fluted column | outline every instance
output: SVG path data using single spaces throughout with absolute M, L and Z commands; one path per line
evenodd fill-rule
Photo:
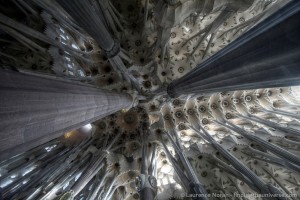
M 184 173 L 182 169 L 178 164 L 177 162 L 172 155 L 164 142 L 162 142 L 162 146 L 163 146 L 167 157 L 172 164 L 172 167 L 173 165 L 175 171 L 178 176 L 180 181 L 181 181 L 181 185 L 183 186 L 186 191 L 190 191 L 190 184 L 189 184 L 190 182 L 188 178 Z
M 177 145 L 171 136 L 167 131 L 166 134 L 172 144 L 175 151 L 179 158 L 179 159 L 183 165 L 184 170 L 185 170 L 188 177 L 190 181 L 189 186 L 190 184 L 190 191 L 191 193 L 202 194 L 203 196 L 198 198 L 201 199 L 205 200 L 208 198 L 204 195 L 208 194 L 203 184 L 199 181 L 197 176 L 192 166 L 187 157 L 184 153 L 183 147 L 179 138 L 176 131 L 174 129 L 172 132 L 172 135 L 176 135 L 175 136 L 177 143 Z
M 149 173 L 148 153 L 148 144 L 147 139 L 143 142 L 142 149 L 142 157 L 141 170 L 141 174 L 137 177 L 136 178 L 138 183 L 138 187 L 137 190 L 139 191 L 141 198 L 141 199 L 148 200 L 154 200 L 156 195 L 157 195 L 157 182 L 156 178 Z
M 260 117 L 258 117 L 254 115 L 249 114 L 248 116 L 240 115 L 238 115 L 239 117 L 244 118 L 249 120 L 254 121 L 261 124 L 274 128 L 289 134 L 292 135 L 300 136 L 300 131 L 295 129 L 291 127 L 284 127 L 281 125 L 277 123 L 273 122 L 269 120 L 264 119 Z
M 201 137 L 206 140 L 214 146 L 214 148 L 218 150 L 231 164 L 231 165 L 243 174 L 253 183 L 254 187 L 259 188 L 262 194 L 274 194 L 282 196 L 282 193 L 278 189 L 273 186 L 266 183 L 258 176 L 252 171 L 244 164 L 230 153 L 230 152 L 223 148 L 204 128 L 200 126 L 202 133 L 194 128 L 190 127 Z M 277 199 L 288 199 L 284 197 L 280 198 Z M 268 197 L 264 199 L 272 199 Z
M 138 86 L 138 82 L 134 76 L 129 72 L 123 62 L 119 56 L 120 50 L 120 44 L 115 40 L 107 29 L 107 28 L 101 20 L 101 16 L 104 15 L 102 10 L 94 8 L 92 4 L 87 1 L 77 0 L 59 0 L 58 2 L 76 21 L 82 28 L 94 38 L 99 45 L 106 53 L 110 62 L 115 69 L 120 71 L 121 75 L 128 81 L 131 82 L 134 87 L 139 91 L 140 87 Z
M 0 160 L 3 160 L 11 156 L 25 151 L 44 143 L 69 131 L 80 128 L 82 126 L 95 121 L 124 108 L 128 108 L 132 105 L 133 99 L 129 94 L 122 93 L 118 93 L 68 81 L 58 80 L 54 78 L 47 78 L 23 74 L 17 72 L 5 71 L 0 71 L 0 125 L 1 129 L 0 136 Z
M 255 135 L 249 134 L 248 132 L 234 124 L 229 122 L 230 121 L 225 121 L 228 123 L 226 124 L 221 122 L 217 122 L 217 123 L 222 125 L 227 128 L 232 130 L 242 135 L 248 139 L 254 141 L 267 149 L 277 155 L 283 159 L 299 166 L 300 166 L 300 158 L 294 154 L 278 146 L 268 142 L 259 137 Z M 258 131 L 256 132 L 260 132 L 262 131 Z
M 299 20 L 300 16 L 300 1 L 293 1 L 244 34 L 233 42 L 210 58 L 200 64 L 186 75 L 172 82 L 168 87 L 168 94 L 172 97 L 176 97 L 185 94 L 209 92 L 216 92 L 232 90 L 236 90 L 253 89 L 265 87 L 280 87 L 285 86 L 300 85 L 300 41 L 299 37 L 300 33 L 300 24 Z
M 293 113 L 286 111 L 278 109 L 269 110 L 265 109 L 261 109 L 263 112 L 268 113 L 278 114 L 279 115 L 286 116 L 300 120 L 300 115 L 298 114 Z
M 74 196 L 78 195 L 97 173 L 101 170 L 104 165 L 103 161 L 106 155 L 106 152 L 110 150 L 111 148 L 119 138 L 121 134 L 119 133 L 108 145 L 107 147 L 103 147 L 103 149 L 97 152 L 97 155 L 94 155 L 94 157 L 88 167 L 83 173 L 78 180 L 72 187 L 72 189 L 74 192 Z

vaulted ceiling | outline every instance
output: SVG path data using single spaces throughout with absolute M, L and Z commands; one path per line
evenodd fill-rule
M 68 4 L 75 7 L 79 1 L 73 1 L 35 0 L 17 0 L 7 1 L 1 0 L 0 15 L 0 67 L 26 73 L 42 74 L 79 82 L 110 90 L 129 93 L 137 99 L 136 106 L 128 110 L 124 109 L 92 123 L 88 128 L 92 135 L 90 140 L 83 142 L 85 133 L 81 130 L 67 133 L 62 137 L 19 155 L 0 164 L 0 186 L 6 193 L 6 198 L 21 199 L 141 199 L 138 191 L 139 177 L 145 156 L 152 174 L 156 179 L 154 185 L 159 200 L 188 198 L 189 192 L 180 172 L 184 173 L 190 183 L 201 184 L 211 196 L 210 200 L 225 197 L 241 199 L 251 199 L 251 195 L 259 194 L 262 190 L 244 175 L 246 169 L 265 184 L 275 188 L 293 200 L 300 197 L 300 177 L 299 172 L 300 138 L 299 105 L 300 87 L 261 88 L 257 89 L 183 95 L 177 98 L 170 98 L 164 91 L 169 83 L 183 76 L 285 5 L 290 1 L 282 0 L 127 0 L 82 1 L 81 4 L 90 5 L 74 11 L 81 17 L 88 13 L 97 13 L 98 9 L 104 11 L 96 17 L 109 32 L 112 40 L 121 47 L 118 52 L 114 52 L 114 46 L 109 53 L 101 45 L 110 40 L 95 37 L 102 27 L 81 26 L 86 20 L 77 20 L 68 10 Z M 38 161 L 38 155 L 58 154 L 63 150 L 73 146 L 77 148 L 67 160 L 59 159 L 56 164 L 57 172 L 45 175 L 48 179 L 38 187 L 30 188 L 32 193 L 24 191 L 13 196 L 9 195 L 13 185 L 17 187 L 28 184 L 32 179 L 22 178 L 27 174 L 38 173 L 37 169 L 44 164 Z M 92 169 L 92 178 L 81 187 L 75 187 L 77 191 L 70 190 L 72 184 L 80 179 L 86 167 Z M 96 167 L 89 158 L 90 154 L 94 156 L 100 156 L 105 161 L 101 169 Z M 104 148 L 114 140 L 112 148 Z M 248 194 L 243 197 L 233 195 L 237 194 Z M 122 68 L 118 67 L 118 62 L 122 62 Z M 69 180 L 64 174 L 74 178 Z M 116 57 L 107 56 L 116 53 Z

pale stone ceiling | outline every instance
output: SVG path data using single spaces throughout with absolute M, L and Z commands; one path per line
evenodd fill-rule
M 121 46 L 120 56 L 128 70 L 138 81 L 141 91 L 139 95 L 144 96 L 137 107 L 116 113 L 93 123 L 95 140 L 85 152 L 94 152 L 105 143 L 107 134 L 121 134 L 111 152 L 106 155 L 106 171 L 103 195 L 108 199 L 140 199 L 134 184 L 134 179 L 140 172 L 142 149 L 141 135 L 149 128 L 148 145 L 149 152 L 157 148 L 156 159 L 157 199 L 177 199 L 185 191 L 161 142 L 165 143 L 171 154 L 175 156 L 175 151 L 164 131 L 177 134 L 182 145 L 182 150 L 188 157 L 200 181 L 209 192 L 218 194 L 251 193 L 256 192 L 241 180 L 232 175 L 226 167 L 220 163 L 227 162 L 212 145 L 197 134 L 190 126 L 200 123 L 209 133 L 218 142 L 265 181 L 275 185 L 287 194 L 300 194 L 299 190 L 300 178 L 299 174 L 283 167 L 269 162 L 268 157 L 263 157 L 264 148 L 234 131 L 214 122 L 227 120 L 263 139 L 278 145 L 299 156 L 299 137 L 289 137 L 282 131 L 240 116 L 251 114 L 276 123 L 284 127 L 300 128 L 299 120 L 283 115 L 271 113 L 265 110 L 277 109 L 299 114 L 299 106 L 295 110 L 295 105 L 299 105 L 299 88 L 278 88 L 223 92 L 219 93 L 182 96 L 174 100 L 162 95 L 148 97 L 153 92 L 163 88 L 172 81 L 183 76 L 197 65 L 217 52 L 285 4 L 284 0 L 271 1 L 253 0 L 215 0 L 212 8 L 198 0 L 158 1 L 151 0 L 139 1 L 105 1 L 107 7 L 106 11 L 111 18 L 107 19 L 110 30 Z M 4 38 L 0 43 L 6 43 L 1 50 L 1 65 L 15 66 L 20 69 L 52 74 L 98 86 L 107 89 L 137 94 L 136 90 L 124 80 L 120 72 L 115 70 L 94 39 L 81 28 L 75 29 L 61 22 L 57 12 L 46 3 L 33 0 L 43 11 L 38 16 L 28 12 L 22 14 L 26 16 L 23 20 L 15 19 L 36 31 L 37 39 L 28 41 L 19 34 L 23 31 L 16 32 L 1 24 L 0 28 L 17 40 L 8 41 Z M 42 199 L 64 198 L 48 191 Z M 72 49 L 62 50 L 61 45 L 65 45 Z M 78 51 L 85 52 L 78 58 Z M 52 145 L 47 150 L 57 147 Z M 5 167 L 0 172 L 5 174 Z M 111 182 L 114 187 L 109 190 Z M 256 150 L 262 153 L 253 154 Z M 264 133 L 256 132 L 264 129 Z M 2 186 L 10 182 L 6 180 Z M 49 36 L 43 39 L 41 35 Z M 79 194 L 75 199 L 81 199 Z

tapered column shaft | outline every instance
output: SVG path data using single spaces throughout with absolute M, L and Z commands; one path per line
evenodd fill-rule
M 189 184 L 189 180 L 180 167 L 174 158 L 171 154 L 167 147 L 163 142 L 162 144 L 165 150 L 167 156 L 169 160 L 172 164 L 174 168 L 175 171 L 179 177 L 180 181 L 181 181 L 182 185 L 185 189 L 187 192 L 190 189 Z
M 166 133 L 173 146 L 173 147 L 182 163 L 186 172 L 189 177 L 190 181 L 190 190 L 197 193 L 198 194 L 207 194 L 207 193 L 203 185 L 204 184 L 201 184 L 193 168 L 188 159 L 183 152 L 183 147 L 180 142 L 177 134 L 176 131 L 173 131 L 173 136 L 174 134 L 178 142 L 178 147 L 175 142 L 172 138 L 170 134 L 167 131 Z M 198 198 L 201 199 L 207 199 L 204 195 L 202 198 Z
M 143 143 L 142 150 L 142 156 L 141 173 L 140 178 L 142 186 L 139 190 L 140 195 L 141 199 L 150 200 L 154 200 L 157 193 L 157 187 L 156 178 L 153 176 L 149 175 L 149 170 L 148 172 L 149 167 L 148 158 L 148 143 L 146 139 Z
M 57 2 L 77 21 L 79 25 L 91 35 L 96 41 L 99 45 L 106 53 L 112 66 L 117 70 L 119 70 L 123 77 L 128 81 L 132 83 L 135 88 L 139 91 L 140 87 L 138 86 L 138 82 L 134 76 L 130 74 L 123 62 L 119 56 L 120 48 L 120 44 L 115 40 L 107 29 L 107 28 L 101 20 L 101 16 L 104 15 L 102 9 L 95 9 L 92 4 L 87 1 L 77 0 L 61 0 Z
M 271 185 L 267 184 L 259 177 L 244 164 L 235 157 L 228 151 L 225 149 L 217 142 L 215 140 L 203 127 L 200 127 L 201 131 L 205 134 L 201 134 L 201 132 L 193 128 L 192 129 L 196 131 L 199 135 L 201 137 L 210 142 L 232 165 L 234 167 L 248 178 L 253 183 L 255 187 L 260 189 L 262 193 L 267 193 L 271 192 L 274 194 L 281 194 L 282 193 Z M 281 199 L 285 199 L 287 198 L 283 198 Z M 265 198 L 268 199 L 270 198 Z
M 240 117 L 251 120 L 252 121 L 254 121 L 267 126 L 274 128 L 287 133 L 293 135 L 300 136 L 300 131 L 297 130 L 293 128 L 289 127 L 284 127 L 280 125 L 277 123 L 273 122 L 269 120 L 266 120 L 262 118 L 258 117 L 254 115 L 250 115 L 249 113 L 249 116 L 238 115 L 240 116 Z
M 93 159 L 89 166 L 86 170 L 81 176 L 77 182 L 76 182 L 72 188 L 73 191 L 75 196 L 80 193 L 80 192 L 90 181 L 95 175 L 95 174 L 99 172 L 99 171 L 104 165 L 103 161 L 105 157 L 105 155 L 104 150 L 103 152 L 99 152 L 97 156 L 93 158 Z M 107 150 L 111 150 L 110 149 L 115 143 L 120 136 L 120 132 L 110 143 L 106 148 L 103 149 Z
M 230 126 L 227 125 L 221 122 L 219 122 L 219 123 L 228 128 L 242 135 L 248 139 L 249 139 L 263 146 L 267 149 L 269 150 L 283 159 L 295 164 L 298 164 L 296 165 L 300 166 L 300 158 L 294 154 L 278 146 L 268 142 L 255 135 L 250 134 L 246 131 L 239 127 L 227 121 L 227 122 Z M 259 132 L 258 130 L 257 132 Z
M 78 24 L 81 27 L 89 33 L 96 41 L 103 50 L 109 53 L 114 48 L 115 42 L 112 37 L 110 33 L 108 31 L 102 20 L 101 14 L 98 9 L 97 11 L 88 1 L 82 1 L 76 0 L 74 1 L 64 0 L 57 1 L 74 19 Z
M 184 94 L 211 92 L 216 92 L 232 90 L 253 89 L 265 87 L 276 87 L 296 85 L 300 85 L 300 38 L 299 40 L 300 30 L 299 22 L 300 14 L 300 1 L 293 1 L 271 16 L 247 32 L 216 54 L 199 65 L 183 77 L 172 82 L 168 87 L 168 93 L 172 98 Z
M 68 81 L 58 80 L 29 75 L 8 71 L 0 71 L 0 124 L 1 130 L 0 137 L 0 160 L 2 160 L 16 154 L 26 151 L 33 147 L 44 143 L 69 131 L 77 129 L 84 125 L 95 121 L 124 108 L 129 108 L 133 101 L 132 97 L 128 94 L 118 93 Z M 9 153 L 12 149 L 13 154 Z
M 291 117 L 296 119 L 300 120 L 300 115 L 298 114 L 293 113 L 282 110 L 277 109 L 271 110 L 262 109 L 263 112 L 270 113 L 278 114 L 279 115 Z

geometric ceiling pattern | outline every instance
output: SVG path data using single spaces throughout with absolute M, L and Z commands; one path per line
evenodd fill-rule
M 99 1 L 45 0 L 15 1 L 1 1 L 0 16 L 0 68 L 7 70 L 58 78 L 120 93 L 129 93 L 136 100 L 130 108 L 126 108 L 88 124 L 77 130 L 64 133 L 52 140 L 39 145 L 29 150 L 4 160 L 0 164 L 0 191 L 3 199 L 91 199 L 123 199 L 127 200 L 142 199 L 279 199 L 300 199 L 300 90 L 299 86 L 268 88 L 263 86 L 250 90 L 224 91 L 183 95 L 173 98 L 167 95 L 166 88 L 171 82 L 184 76 L 199 65 L 290 2 L 283 0 L 155 0 L 123 1 L 109 0 Z M 149 187 L 148 193 L 140 192 Z M 271 197 L 263 194 L 276 195 Z

